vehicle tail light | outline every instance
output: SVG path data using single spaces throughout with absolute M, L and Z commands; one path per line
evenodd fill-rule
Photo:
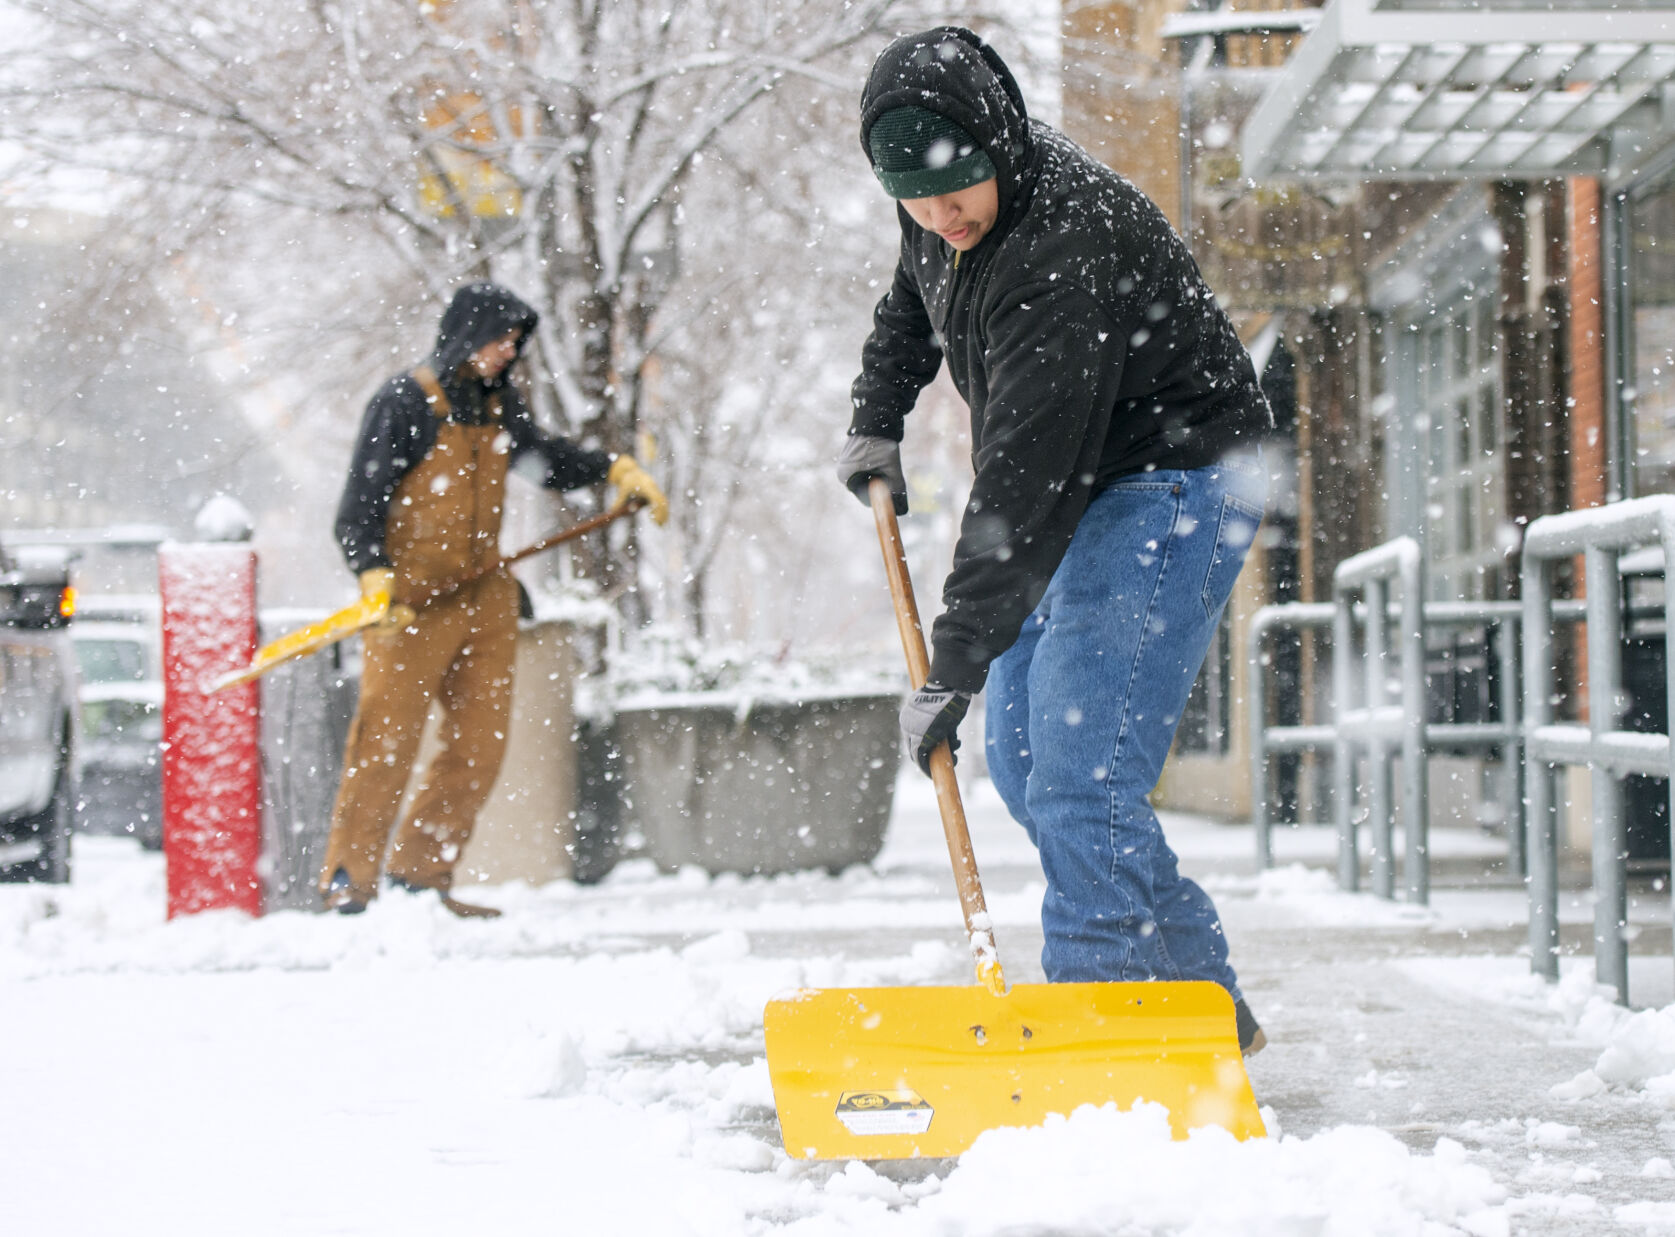
M 77 603 L 77 590 L 72 586 L 65 586 L 61 593 L 58 610 L 61 617 L 67 620 L 74 616 Z

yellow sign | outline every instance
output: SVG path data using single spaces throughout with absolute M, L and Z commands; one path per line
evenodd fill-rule
M 520 185 L 496 164 L 496 157 L 506 138 L 523 136 L 524 126 L 521 108 L 506 108 L 506 120 L 511 133 L 501 136 L 483 100 L 473 92 L 456 92 L 443 97 L 426 110 L 424 120 L 428 129 L 444 134 L 449 144 L 434 146 L 427 154 L 428 165 L 420 172 L 420 200 L 436 217 L 452 217 L 459 202 L 469 214 L 479 217 L 516 217 L 522 210 Z

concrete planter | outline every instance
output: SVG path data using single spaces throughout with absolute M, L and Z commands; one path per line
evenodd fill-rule
M 766 874 L 813 869 L 833 871 L 872 860 L 881 848 L 891 808 L 899 758 L 896 694 L 743 703 L 736 695 L 697 693 L 619 706 L 613 730 L 619 760 L 624 824 L 638 826 L 650 856 L 665 872 L 692 864 L 709 871 Z
M 580 717 L 576 726 L 577 792 L 573 834 L 569 847 L 573 880 L 580 884 L 593 884 L 605 879 L 622 857 L 623 823 L 621 759 L 613 724 Z

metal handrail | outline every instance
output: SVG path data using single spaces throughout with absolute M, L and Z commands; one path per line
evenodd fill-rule
M 1626 833 L 1622 778 L 1635 773 L 1668 778 L 1675 810 L 1675 746 L 1668 735 L 1629 732 L 1619 728 L 1622 692 L 1622 561 L 1631 551 L 1654 545 L 1662 548 L 1666 563 L 1675 540 L 1675 496 L 1659 495 L 1536 519 L 1526 529 L 1522 564 L 1524 696 L 1523 719 L 1525 749 L 1532 970 L 1552 981 L 1559 971 L 1557 773 L 1557 765 L 1586 764 L 1592 771 L 1593 882 L 1595 893 L 1594 946 L 1597 982 L 1615 986 L 1620 1002 L 1628 1001 Z M 1552 594 L 1552 566 L 1579 555 L 1585 563 L 1589 719 L 1585 726 L 1555 723 L 1553 633 L 1559 616 Z M 1666 670 L 1670 699 L 1675 701 L 1675 658 L 1669 658 Z M 1668 592 L 1663 607 L 1667 629 Z
M 1427 903 L 1429 894 L 1423 619 L 1424 571 L 1420 547 L 1412 537 L 1401 537 L 1342 561 L 1334 572 L 1333 680 L 1337 730 L 1334 771 L 1334 815 L 1339 837 L 1339 885 L 1348 891 L 1359 887 L 1358 837 L 1354 820 L 1356 749 L 1368 751 L 1368 810 L 1372 836 L 1371 873 L 1374 893 L 1392 898 L 1394 885 L 1391 756 L 1399 749 L 1402 768 L 1402 812 L 1407 850 L 1403 866 L 1409 902 Z M 1385 668 L 1391 582 L 1399 584 L 1401 609 L 1395 651 L 1399 668 L 1399 700 L 1389 702 Z M 1352 601 L 1357 592 L 1365 597 L 1365 646 L 1360 707 L 1356 707 Z
M 1521 875 L 1527 868 L 1526 832 L 1523 826 L 1523 729 L 1518 705 L 1522 607 L 1517 601 L 1426 601 L 1419 607 L 1425 635 L 1438 628 L 1498 624 L 1494 653 L 1504 694 L 1500 722 L 1425 722 L 1422 746 L 1426 759 L 1440 748 L 1501 750 L 1507 771 L 1503 794 L 1509 865 Z M 1291 603 L 1261 607 L 1252 617 L 1247 634 L 1252 813 L 1259 866 L 1266 868 L 1273 865 L 1272 826 L 1268 760 L 1281 752 L 1335 752 L 1340 737 L 1336 718 L 1321 724 L 1291 726 L 1267 724 L 1268 689 L 1264 669 L 1265 642 L 1273 633 L 1326 630 L 1336 624 L 1341 598 L 1335 603 Z M 1388 786 L 1390 764 L 1399 749 L 1406 717 L 1423 717 L 1426 709 L 1422 674 L 1417 681 L 1418 695 L 1371 712 L 1351 706 L 1349 714 L 1361 733 L 1376 733 L 1385 740 L 1381 775 Z M 1552 606 L 1556 621 L 1580 619 L 1583 612 L 1582 602 L 1555 601 Z M 1349 598 L 1350 629 L 1367 623 L 1368 605 Z M 1386 627 L 1402 624 L 1403 605 L 1385 600 Z M 1341 859 L 1341 876 L 1354 861 L 1358 881 L 1358 857 Z M 1388 878 L 1380 874 L 1381 891 L 1389 896 Z M 1408 677 L 1409 692 L 1415 690 L 1415 679 Z

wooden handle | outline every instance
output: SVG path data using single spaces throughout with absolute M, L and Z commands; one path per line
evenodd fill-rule
M 967 933 L 973 952 L 979 982 L 1000 996 L 1006 989 L 959 791 L 951 748 L 945 741 L 932 751 L 929 762 Z M 900 635 L 913 689 L 921 689 L 929 677 L 929 659 L 888 482 L 875 478 L 869 482 L 868 492 L 877 527 Z
M 417 597 L 399 599 L 411 605 L 422 607 L 454 593 L 469 584 L 522 560 L 592 532 L 641 509 L 646 504 L 640 498 L 632 500 L 544 538 L 509 555 L 499 556 L 490 562 L 461 576 L 421 590 Z

